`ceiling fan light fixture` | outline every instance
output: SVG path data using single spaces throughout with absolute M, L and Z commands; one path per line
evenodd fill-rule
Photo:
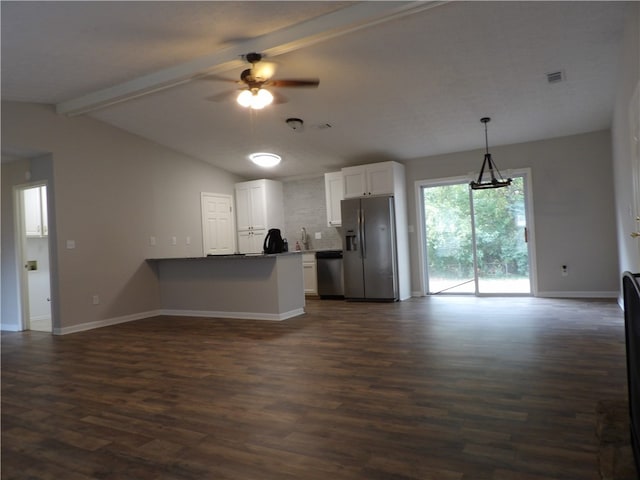
M 492 159 L 488 146 L 487 123 L 491 120 L 490 117 L 484 117 L 480 120 L 485 126 L 485 137 L 486 151 L 481 169 L 477 181 L 471 181 L 469 185 L 474 190 L 485 189 L 507 187 L 513 182 L 511 178 L 504 179 Z
M 273 95 L 267 90 L 262 88 L 255 90 L 245 90 L 241 91 L 237 98 L 237 103 L 246 108 L 257 109 L 261 109 L 273 102 Z
M 251 103 L 253 95 L 251 91 L 249 90 L 244 90 L 239 93 L 239 94 L 237 98 L 237 103 L 242 106 L 246 108 L 251 106 Z
M 265 152 L 257 152 L 249 155 L 249 159 L 255 164 L 262 167 L 266 168 L 270 168 L 275 166 L 279 164 L 281 160 L 280 156 L 276 154 Z
M 252 106 L 252 108 L 256 108 L 260 109 L 272 103 L 274 99 L 273 95 L 268 90 L 260 88 L 254 97 L 258 100 Z M 256 104 L 259 105 L 260 106 L 256 106 Z

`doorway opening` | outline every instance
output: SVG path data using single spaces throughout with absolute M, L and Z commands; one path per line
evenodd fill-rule
M 46 183 L 40 183 L 16 188 L 16 202 L 18 206 L 17 229 L 19 233 L 18 252 L 21 268 L 20 278 L 21 294 L 22 326 L 23 330 L 34 330 L 48 332 L 52 332 L 51 295 L 50 278 L 49 241 L 47 187 Z
M 530 221 L 532 209 L 529 192 L 528 171 L 522 171 L 517 173 L 512 172 L 513 184 L 504 188 L 477 190 L 470 190 L 467 179 L 458 178 L 418 183 L 421 222 L 423 286 L 425 294 L 528 295 L 533 294 L 533 229 Z

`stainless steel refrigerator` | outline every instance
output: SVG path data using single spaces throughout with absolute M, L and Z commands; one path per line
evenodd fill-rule
M 398 301 L 398 282 L 394 202 L 393 196 L 378 196 L 342 200 L 341 204 L 343 244 L 344 297 L 348 300 Z

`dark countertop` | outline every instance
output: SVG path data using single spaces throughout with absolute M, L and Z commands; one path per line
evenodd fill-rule
M 302 251 L 293 251 L 289 252 L 285 252 L 277 254 L 242 254 L 220 255 L 212 255 L 196 257 L 176 257 L 154 258 L 145 259 L 148 261 L 183 260 L 209 260 L 213 261 L 223 259 L 255 260 L 256 259 L 274 258 L 279 256 L 292 255 L 297 255 L 303 253 Z

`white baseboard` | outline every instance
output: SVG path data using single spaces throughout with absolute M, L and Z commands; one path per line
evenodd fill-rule
M 42 320 L 50 321 L 51 319 L 51 315 L 47 314 L 43 315 L 40 315 L 34 316 L 30 318 L 30 321 L 44 321 Z
M 80 332 L 113 325 L 119 324 L 151 317 L 161 315 L 161 310 L 142 312 L 134 314 L 86 323 L 60 328 L 53 328 L 53 334 L 58 335 L 63 335 Z
M 281 321 L 304 314 L 305 312 L 303 308 L 301 308 L 278 314 L 251 312 L 239 312 L 217 311 L 182 310 L 164 309 L 159 314 L 172 316 L 195 317 L 223 318 L 238 319 L 260 320 L 277 321 Z
M 280 321 L 304 314 L 305 310 L 301 308 L 279 314 L 275 314 L 248 312 L 229 312 L 207 311 L 183 310 L 158 310 L 145 312 L 81 324 L 68 327 L 58 328 L 53 328 L 53 334 L 58 335 L 64 335 L 134 321 L 161 315 L 178 316 L 223 318 Z M 18 331 L 14 326 L 5 329 L 3 325 L 3 330 Z
M 538 292 L 536 296 L 542 298 L 589 298 L 593 299 L 604 298 L 619 298 L 619 291 L 553 291 L 551 292 Z
M 620 292 L 608 291 L 580 291 L 576 292 L 572 291 L 566 292 L 561 292 L 554 291 L 550 292 L 539 292 L 533 296 L 541 298 L 618 298 L 619 304 L 621 300 Z M 412 292 L 412 297 L 423 297 L 427 296 L 418 291 Z M 513 296 L 512 294 L 507 296 Z

